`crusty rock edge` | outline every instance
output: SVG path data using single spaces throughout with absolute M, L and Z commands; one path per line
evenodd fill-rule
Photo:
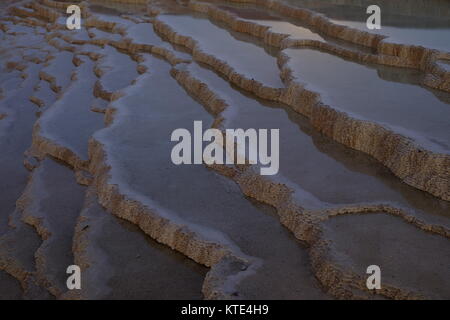
M 306 210 L 296 203 L 290 195 L 294 192 L 285 185 L 275 182 L 266 177 L 261 176 L 248 165 L 227 166 L 223 165 L 208 165 L 213 170 L 230 178 L 237 183 L 245 195 L 272 206 L 275 208 L 282 224 L 288 228 L 298 240 L 305 241 L 309 246 L 309 253 L 313 270 L 316 276 L 329 293 L 340 299 L 351 299 L 368 298 L 374 293 L 367 289 L 365 279 L 333 264 L 330 254 L 330 248 L 326 240 L 322 236 L 322 231 L 320 223 L 334 216 L 344 214 L 355 214 L 384 212 L 398 217 L 424 231 L 450 238 L 450 231 L 442 226 L 428 224 L 413 216 L 405 209 L 398 208 L 389 204 L 374 204 L 337 207 L 320 210 Z M 186 70 L 174 67 L 171 72 L 174 77 L 187 92 L 197 98 L 208 110 L 212 110 L 217 118 L 221 118 L 220 112 L 228 106 L 226 102 L 209 88 L 207 84 L 202 82 L 193 76 Z M 421 299 L 425 298 L 416 293 L 387 284 L 376 293 L 394 299 Z M 221 129 L 220 122 L 215 122 L 213 127 Z M 352 289 L 357 289 L 360 294 L 355 294 Z M 365 294 L 361 297 L 361 292 Z
M 448 169 L 450 165 L 450 155 L 436 153 L 425 149 L 419 146 L 406 137 L 373 122 L 356 119 L 321 102 L 319 94 L 305 89 L 304 84 L 296 82 L 288 65 L 289 57 L 281 51 L 278 57 L 278 63 L 281 70 L 281 77 L 288 88 L 271 88 L 264 85 L 255 80 L 247 78 L 230 67 L 227 63 L 201 51 L 195 40 L 190 37 L 179 35 L 170 26 L 154 17 L 154 31 L 164 36 L 173 43 L 186 47 L 191 51 L 194 60 L 208 65 L 227 78 L 227 80 L 243 89 L 251 92 L 262 98 L 284 103 L 308 118 L 315 129 L 334 140 L 347 146 L 370 155 L 387 167 L 404 182 L 411 186 L 430 193 L 440 198 L 450 202 L 450 173 Z
M 443 69 L 435 62 L 439 59 L 450 59 L 450 53 L 415 45 L 409 45 L 391 42 L 388 37 L 333 23 L 328 17 L 309 9 L 296 7 L 274 0 L 224 0 L 233 3 L 246 3 L 269 9 L 287 17 L 297 19 L 331 37 L 374 49 L 378 53 L 373 55 L 362 55 L 375 63 L 420 69 L 427 74 L 423 84 L 436 89 L 450 92 L 450 72 Z M 248 33 L 263 39 L 265 43 L 281 48 L 296 46 L 296 41 L 289 40 L 285 35 L 271 32 L 270 28 L 261 26 L 254 22 L 241 20 L 232 14 L 209 5 L 207 0 L 200 2 L 190 2 L 189 7 L 194 10 L 208 14 L 212 18 L 225 22 L 235 31 Z

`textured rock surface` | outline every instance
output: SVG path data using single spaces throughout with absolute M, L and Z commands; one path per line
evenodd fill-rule
M 249 81 L 248 76 L 233 72 L 233 68 L 203 51 L 193 38 L 181 35 L 167 25 L 162 17 L 155 25 L 157 31 L 165 35 L 173 42 L 190 48 L 196 61 L 205 63 L 227 76 L 232 82 L 244 89 L 251 91 L 261 97 L 281 101 L 291 106 L 297 111 L 309 117 L 319 131 L 350 147 L 369 154 L 389 168 L 406 183 L 446 200 L 450 199 L 449 173 L 447 169 L 450 161 L 448 153 L 435 153 L 411 143 L 407 137 L 371 122 L 361 121 L 348 114 L 337 111 L 333 105 L 329 106 L 323 104 L 317 92 L 305 90 L 303 83 L 296 82 L 292 75 L 292 69 L 287 66 L 289 58 L 284 52 L 280 52 L 278 59 L 282 70 L 281 75 L 288 88 L 284 91 L 279 90 L 274 91 L 259 84 L 256 89 Z M 394 53 L 373 55 L 356 52 L 315 40 L 291 41 L 287 38 L 289 34 L 282 35 L 282 40 L 275 41 L 267 40 L 280 35 L 271 32 L 269 28 L 250 21 L 242 21 L 235 15 L 208 5 L 195 3 L 189 7 L 197 11 L 205 12 L 213 19 L 226 22 L 234 30 L 250 34 L 262 39 L 269 44 L 282 47 L 297 46 L 312 46 L 348 58 L 360 61 L 393 65 L 415 67 L 424 70 L 433 70 L 438 69 L 436 62 L 436 52 L 429 53 L 435 58 L 427 58 L 423 52 L 420 58 L 415 59 L 408 56 L 394 59 Z M 337 33 L 319 27 L 316 19 L 313 23 L 299 13 L 314 14 L 307 10 L 291 8 L 289 16 L 297 18 L 325 33 L 330 36 L 361 45 L 368 45 L 354 38 L 349 38 Z M 268 7 L 287 15 L 287 6 L 271 1 L 245 1 Z M 343 26 L 334 25 L 326 19 L 325 24 L 330 24 L 340 30 L 343 28 L 352 34 L 370 39 L 373 35 Z M 405 52 L 406 46 L 389 43 L 385 46 L 397 46 Z M 420 48 L 415 51 L 431 51 L 424 48 Z M 424 79 L 429 79 L 433 75 L 429 74 Z
M 201 287 L 207 268 L 202 268 L 180 254 L 176 255 L 168 248 L 158 244 L 140 231 L 137 227 L 119 219 L 109 214 L 98 204 L 95 189 L 91 189 L 87 192 L 83 210 L 80 213 L 75 230 L 73 248 L 75 263 L 82 267 L 83 276 L 80 297 L 85 299 L 201 299 Z
M 445 149 L 449 138 L 443 134 L 426 145 L 420 143 L 420 130 L 401 131 L 388 121 L 360 117 L 331 99 L 333 90 L 307 76 L 305 64 L 312 70 L 319 69 L 311 59 L 293 53 L 312 51 L 314 56 L 329 55 L 331 71 L 341 58 L 346 59 L 344 74 L 356 65 L 373 70 L 387 89 L 410 86 L 423 91 L 445 108 L 450 102 L 450 56 L 443 52 L 411 44 L 400 44 L 384 36 L 343 25 L 311 9 L 295 7 L 278 0 L 191 1 L 101 0 L 78 2 L 82 9 L 82 29 L 70 31 L 65 28 L 66 2 L 47 0 L 0 4 L 0 73 L 0 149 L 5 151 L 0 156 L 0 299 L 202 299 L 386 299 L 449 299 L 450 227 L 450 159 Z M 192 129 L 193 120 L 203 120 L 203 128 L 280 128 L 280 172 L 274 176 L 259 176 L 257 165 L 172 165 L 170 133 L 177 128 Z M 382 288 L 374 293 L 366 288 L 366 266 L 377 263 L 382 268 Z M 82 267 L 82 290 L 68 290 L 66 268 L 73 263 Z M 411 118 L 431 126 L 440 123 L 431 104 L 425 103 L 431 112 Z M 355 96 L 350 87 L 338 91 L 348 100 Z M 424 132 L 433 138 L 441 133 L 434 128 Z M 429 146 L 439 142 L 444 151 Z
M 318 192 L 311 194 L 306 190 L 298 190 L 298 186 L 293 185 L 283 177 L 283 185 L 276 180 L 263 178 L 250 168 L 232 168 L 213 165 L 212 168 L 236 181 L 246 195 L 275 207 L 282 223 L 293 232 L 298 239 L 305 241 L 311 246 L 310 256 L 315 274 L 329 292 L 340 298 L 355 298 L 368 297 L 366 292 L 365 283 L 360 275 L 364 272 L 360 265 L 357 272 L 352 268 L 343 269 L 340 260 L 335 258 L 336 250 L 330 247 L 328 237 L 321 221 L 326 221 L 328 225 L 332 225 L 333 217 L 337 215 L 349 214 L 376 213 L 380 215 L 387 213 L 402 218 L 406 224 L 410 223 L 423 231 L 414 228 L 401 226 L 413 234 L 404 238 L 428 237 L 426 231 L 442 236 L 440 240 L 443 251 L 439 251 L 439 256 L 446 261 L 439 264 L 444 267 L 448 262 L 448 239 L 450 235 L 447 218 L 441 221 L 447 226 L 429 224 L 411 215 L 412 211 L 394 207 L 380 203 L 371 205 L 363 204 L 345 205 L 330 207 L 331 203 L 323 203 L 317 198 L 324 197 Z M 241 122 L 245 116 L 242 111 L 236 110 L 229 112 L 223 110 L 234 108 L 241 103 L 248 109 L 251 103 L 237 97 L 238 93 L 231 93 L 229 89 L 224 88 L 213 78 L 198 68 L 174 70 L 175 77 L 189 92 L 199 97 L 208 110 L 215 110 L 217 105 L 221 105 L 222 116 L 226 114 L 232 115 Z M 436 290 L 433 283 L 439 283 L 439 280 L 428 279 L 426 285 L 418 286 L 419 290 L 411 290 L 410 286 L 404 283 L 411 283 L 411 279 L 396 285 L 387 285 L 378 293 L 386 297 L 398 299 L 412 299 L 428 297 L 435 294 Z M 402 278 L 404 269 L 399 268 L 391 276 L 395 278 Z M 404 251 L 405 246 L 402 253 L 414 260 L 418 253 Z M 445 290 L 433 297 L 443 298 L 448 294 L 444 286 L 439 288 Z M 434 250 L 435 245 L 429 243 L 427 248 L 422 247 L 423 253 Z M 437 279 L 444 279 L 446 274 L 445 267 L 438 274 Z M 393 196 L 385 192 L 380 200 L 385 201 Z M 383 254 L 372 259 L 379 259 L 381 265 L 385 264 Z M 223 95 L 218 95 L 210 90 L 208 86 L 216 88 Z M 230 119 L 225 118 L 221 121 L 225 126 L 230 125 Z M 444 203 L 440 213 L 446 215 L 447 207 Z M 357 254 L 344 261 L 356 260 Z M 275 115 L 267 115 L 273 123 Z M 360 194 L 356 202 L 364 201 Z M 293 178 L 292 170 L 286 177 Z M 312 207 L 315 209 L 302 208 L 302 206 Z M 365 227 L 371 229 L 371 222 Z M 415 266 L 408 273 L 413 274 Z M 355 180 L 348 176 L 345 180 Z M 201 81 L 206 78 L 207 84 Z M 333 229 L 329 232 L 333 233 L 337 230 Z M 258 118 L 264 118 L 261 113 Z M 256 116 L 253 110 L 252 117 Z M 428 290 L 428 294 L 422 294 Z

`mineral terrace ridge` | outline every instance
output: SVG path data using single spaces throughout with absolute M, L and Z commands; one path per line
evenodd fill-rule
M 387 0 L 360 1 L 306 0 L 164 0 L 18 1 L 10 0 L 0 3 L 0 299 L 450 299 L 450 47 L 440 37 L 450 36 L 450 2 L 405 0 L 393 7 Z M 176 165 L 171 162 L 171 133 L 178 128 L 191 128 L 195 120 L 224 133 L 231 128 L 280 129 L 280 161 L 278 174 L 263 176 L 258 164 L 220 164 Z M 380 32 L 364 29 L 357 17 L 373 2 L 381 6 L 384 25 Z M 66 8 L 73 3 L 81 8 L 81 29 L 68 30 Z M 368 290 L 366 269 L 370 265 L 381 266 L 381 289 Z M 81 289 L 69 290 L 66 283 L 70 264 L 81 267 Z M 419 34 L 437 34 L 423 39 L 410 36 L 412 28 Z

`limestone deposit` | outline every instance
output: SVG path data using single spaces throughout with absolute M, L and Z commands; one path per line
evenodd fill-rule
M 0 77 L 0 225 L 0 288 L 0 298 L 55 299 L 444 299 L 450 298 L 450 141 L 447 111 L 450 101 L 450 52 L 396 41 L 387 36 L 341 24 L 322 13 L 281 0 L 167 0 L 110 0 L 74 1 L 81 9 L 81 30 L 66 29 L 67 2 L 51 0 L 13 1 L 0 5 Z M 175 165 L 170 161 L 171 132 L 179 128 L 191 128 L 194 120 L 214 129 L 280 129 L 280 171 L 273 176 L 261 176 L 258 164 L 223 164 Z M 382 288 L 374 291 L 366 287 L 367 265 L 378 264 L 382 271 Z M 70 264 L 81 267 L 81 289 L 71 290 L 66 287 L 66 269 Z M 363 83 L 374 83 L 380 87 L 364 99 Z

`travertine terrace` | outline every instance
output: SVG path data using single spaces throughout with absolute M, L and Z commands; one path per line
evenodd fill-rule
M 450 52 L 445 41 L 412 39 L 406 28 L 399 32 L 395 19 L 400 16 L 408 26 L 414 18 L 423 34 L 449 35 L 450 4 L 436 0 L 418 10 L 414 0 L 388 9 L 386 32 L 366 31 L 357 18 L 361 1 L 263 0 L 92 0 L 88 1 L 12 0 L 0 3 L 0 299 L 450 299 Z M 260 176 L 257 164 L 215 164 L 175 165 L 171 160 L 171 133 L 178 128 L 192 130 L 194 120 L 223 132 L 231 128 L 280 129 L 280 171 L 272 176 Z M 366 287 L 368 265 L 379 265 L 382 271 L 382 288 L 374 291 Z M 82 12 L 81 29 L 69 30 L 66 26 L 68 4 L 77 4 Z M 81 267 L 81 289 L 69 290 L 66 284 L 68 265 Z M 348 6 L 349 14 L 340 16 L 339 5 Z M 427 29 L 430 18 L 436 23 Z

